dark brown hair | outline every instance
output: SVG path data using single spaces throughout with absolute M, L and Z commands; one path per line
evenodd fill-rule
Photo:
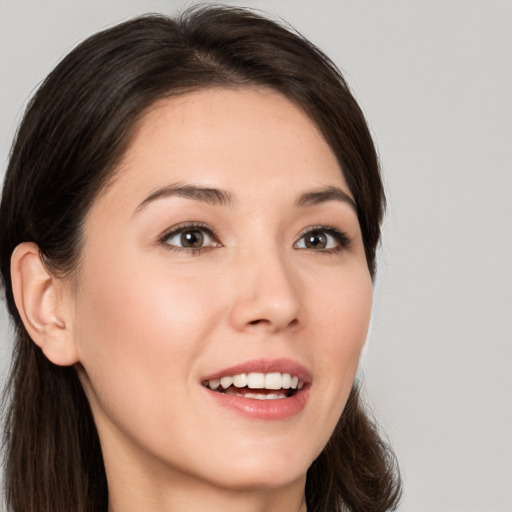
M 7 507 L 14 512 L 106 512 L 108 504 L 108 490 L 99 441 L 89 405 L 73 367 L 58 367 L 49 362 L 28 336 L 13 301 L 9 261 L 14 248 L 24 240 L 38 244 L 44 263 L 55 273 L 71 273 L 79 261 L 84 217 L 99 191 L 105 186 L 130 140 L 136 122 L 154 102 L 165 97 L 209 87 L 268 87 L 280 92 L 303 109 L 318 126 L 337 157 L 356 202 L 368 266 L 374 277 L 376 252 L 384 206 L 384 196 L 376 152 L 363 115 L 336 66 L 314 46 L 291 29 L 248 10 L 218 6 L 194 7 L 175 20 L 159 14 L 137 18 L 96 34 L 75 48 L 49 75 L 30 102 L 14 142 L 0 206 L 0 262 L 8 307 L 14 323 L 16 337 L 12 367 L 5 398 L 5 484 Z M 400 493 L 400 483 L 392 453 L 379 436 L 378 429 L 363 410 L 355 385 L 344 411 L 328 445 L 309 469 L 306 487 L 308 512 L 377 512 L 395 509 Z

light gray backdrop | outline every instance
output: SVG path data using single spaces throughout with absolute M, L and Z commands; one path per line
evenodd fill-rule
M 343 71 L 368 117 L 380 151 L 390 204 L 385 229 L 371 334 L 362 365 L 370 400 L 400 459 L 406 490 L 400 512 L 512 512 L 512 17 L 511 0 L 314 0 L 242 0 L 236 4 L 257 7 L 285 18 L 332 56 Z M 4 173 L 10 142 L 28 96 L 59 59 L 84 37 L 116 22 L 146 11 L 173 12 L 183 1 L 120 0 L 58 1 L 0 0 L 0 174 Z M 6 376 L 10 348 L 6 313 L 0 312 L 0 382 Z

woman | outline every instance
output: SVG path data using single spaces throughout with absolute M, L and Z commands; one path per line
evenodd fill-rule
M 282 26 L 248 11 L 222 7 L 194 8 L 176 21 L 162 16 L 144 16 L 97 34 L 74 49 L 47 78 L 31 102 L 17 135 L 5 181 L 1 207 L 1 267 L 9 309 L 17 330 L 6 426 L 6 492 L 8 508 L 14 512 L 37 511 L 215 510 L 263 511 L 383 511 L 395 508 L 400 488 L 392 457 L 360 405 L 354 377 L 367 330 L 371 306 L 371 288 L 384 201 L 376 153 L 363 116 L 336 67 L 310 43 Z

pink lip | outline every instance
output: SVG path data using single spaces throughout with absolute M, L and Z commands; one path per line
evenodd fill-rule
M 304 366 L 292 360 L 283 358 L 274 360 L 260 359 L 250 360 L 245 362 L 222 370 L 206 376 L 202 380 L 202 382 L 214 379 L 219 379 L 224 376 L 229 376 L 244 373 L 256 372 L 265 373 L 277 372 L 284 373 L 288 373 L 297 377 L 306 384 L 311 382 L 311 374 Z
M 281 420 L 292 417 L 304 409 L 310 394 L 311 384 L 311 374 L 305 367 L 293 361 L 287 359 L 269 360 L 260 359 L 249 361 L 221 370 L 203 378 L 202 382 L 214 379 L 219 379 L 223 376 L 254 372 L 269 373 L 273 372 L 288 373 L 295 375 L 304 383 L 304 387 L 291 397 L 271 400 L 260 400 L 230 395 L 213 391 L 206 387 L 203 387 L 205 393 L 223 407 L 242 415 L 253 419 L 270 420 Z

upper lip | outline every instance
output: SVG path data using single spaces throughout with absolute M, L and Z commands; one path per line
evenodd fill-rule
M 302 382 L 307 383 L 311 382 L 311 374 L 305 366 L 293 360 L 285 358 L 279 359 L 257 359 L 249 360 L 244 362 L 221 370 L 205 376 L 202 380 L 203 382 L 215 379 L 219 379 L 225 376 L 230 376 L 239 374 L 256 372 L 261 373 L 272 373 L 277 372 L 282 373 L 286 373 L 297 376 Z

